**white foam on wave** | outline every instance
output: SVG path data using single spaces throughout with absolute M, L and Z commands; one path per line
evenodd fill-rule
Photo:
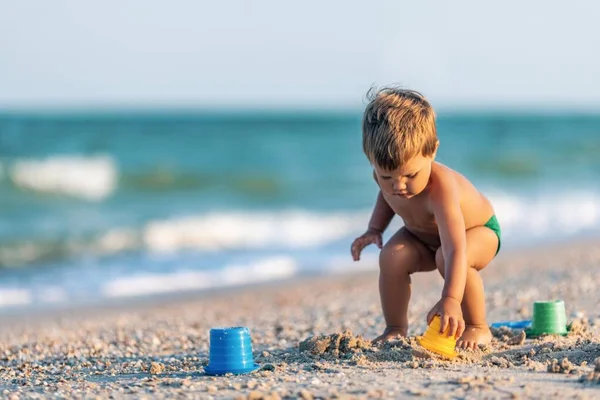
M 326 244 L 365 229 L 368 216 L 367 212 L 341 213 L 319 213 L 299 211 L 289 211 L 287 212 L 253 213 L 217 213 L 200 216 L 152 222 L 145 227 L 143 234 L 143 240 L 147 248 L 154 251 L 166 252 L 189 248 L 211 251 L 234 249 L 252 249 L 279 246 L 290 248 L 307 248 Z
M 152 221 L 139 228 L 115 227 L 92 238 L 70 237 L 56 243 L 24 241 L 5 245 L 0 244 L 0 264 L 13 265 L 23 265 L 59 255 L 65 257 L 81 255 L 108 256 L 128 251 L 143 250 L 159 253 L 174 253 L 181 250 L 198 250 L 204 252 L 216 252 L 234 250 L 262 250 L 276 247 L 289 250 L 315 248 L 358 234 L 364 229 L 368 220 L 368 211 L 327 214 L 319 212 L 299 211 L 280 211 L 256 213 L 238 211 L 229 213 L 225 212 Z
M 371 210 L 340 213 L 323 213 L 304 211 L 291 211 L 256 213 L 233 212 L 229 213 L 217 213 L 151 222 L 143 230 L 141 244 L 150 251 L 173 252 L 183 249 L 196 249 L 204 251 L 223 251 L 239 249 L 263 249 L 275 246 L 290 249 L 301 249 L 316 248 L 340 240 L 350 240 L 366 229 Z M 500 193 L 494 193 L 490 197 L 501 225 L 503 238 L 524 241 L 531 239 L 556 239 L 591 230 L 600 230 L 600 192 L 583 191 L 557 196 L 539 194 L 534 196 Z M 394 225 L 385 235 L 391 235 Z
M 102 286 L 101 291 L 103 296 L 113 298 L 157 294 L 171 293 L 189 290 L 197 290 L 272 281 L 291 277 L 296 274 L 298 267 L 294 259 L 287 256 L 274 256 L 246 264 L 238 264 L 228 265 L 216 270 L 190 271 L 180 271 L 168 273 L 149 273 L 123 277 L 110 281 Z
M 113 193 L 117 185 L 118 169 L 114 160 L 108 156 L 97 156 L 87 157 L 75 156 L 57 156 L 42 160 L 25 159 L 14 162 L 9 171 L 10 178 L 17 186 L 29 190 L 50 193 L 56 193 L 97 201 L 105 199 Z
M 46 259 L 86 255 L 98 257 L 106 257 L 129 251 L 146 251 L 154 253 L 176 253 L 183 250 L 193 250 L 201 252 L 224 253 L 231 251 L 291 251 L 318 250 L 329 245 L 350 245 L 351 241 L 366 229 L 371 209 L 333 213 L 298 210 L 259 212 L 232 211 L 206 214 L 152 221 L 140 227 L 116 227 L 92 237 L 70 237 L 55 243 L 28 241 L 0 244 L 0 264 L 11 265 L 23 265 Z M 502 230 L 504 244 L 560 239 L 588 231 L 600 231 L 600 192 L 582 191 L 560 196 L 539 195 L 529 196 L 495 192 L 489 196 L 496 211 Z M 388 239 L 401 224 L 396 218 L 384 236 Z
M 52 304 L 67 303 L 69 300 L 69 295 L 67 287 L 61 287 L 62 281 L 53 285 L 24 287 L 20 285 L 15 287 L 0 287 L 0 308 L 6 307 L 8 308 L 12 307 L 25 306 L 36 304 Z
M 522 239 L 559 238 L 590 230 L 598 230 L 600 226 L 600 193 L 588 191 L 581 191 L 557 196 L 542 195 L 527 197 L 498 193 L 490 196 L 501 226 L 504 237 Z
M 10 288 L 0 288 L 0 307 L 10 306 L 25 305 L 32 303 L 32 297 L 31 293 L 28 289 Z

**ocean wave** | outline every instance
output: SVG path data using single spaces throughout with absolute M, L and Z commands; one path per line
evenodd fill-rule
M 242 285 L 279 280 L 312 273 L 346 273 L 350 271 L 377 270 L 378 249 L 372 245 L 364 251 L 360 262 L 352 262 L 348 249 L 352 239 L 365 229 L 370 210 L 337 213 L 315 212 L 296 210 L 258 213 L 246 212 L 217 213 L 153 221 L 138 228 L 115 228 L 88 238 L 68 238 L 61 242 L 45 243 L 26 242 L 0 245 L 0 262 L 21 260 L 25 265 L 53 257 L 63 258 L 56 264 L 66 267 L 49 271 L 43 280 L 36 278 L 42 270 L 28 269 L 17 271 L 0 285 L 0 308 L 28 306 L 38 304 L 72 304 L 105 299 L 120 299 Z M 564 237 L 589 230 L 600 232 L 600 193 L 581 192 L 560 196 L 526 197 L 497 192 L 490 195 L 502 227 L 504 244 L 522 245 L 538 239 Z M 387 239 L 400 224 L 397 219 L 385 235 Z
M 292 257 L 282 255 L 261 259 L 245 264 L 238 264 L 226 265 L 218 269 L 199 271 L 181 271 L 161 273 L 147 273 L 117 278 L 106 283 L 101 288 L 102 297 L 112 298 L 159 294 L 233 286 L 271 281 L 293 277 L 299 271 L 295 261 Z
M 158 164 L 144 170 L 119 171 L 117 160 L 107 155 L 90 156 L 80 155 L 65 155 L 63 156 L 54 156 L 44 159 L 19 159 L 4 162 L 0 161 L 0 182 L 8 178 L 16 187 L 29 191 L 62 195 L 94 201 L 102 201 L 113 195 L 119 190 L 126 190 L 140 194 L 162 192 L 194 190 L 207 190 L 220 187 L 226 181 L 229 189 L 251 197 L 277 195 L 281 190 L 281 182 L 274 176 L 266 174 L 246 174 L 241 176 L 237 174 L 213 173 L 198 171 L 187 171 L 172 167 Z
M 123 299 L 144 296 L 231 287 L 285 280 L 293 277 L 302 272 L 301 258 L 282 254 L 274 254 L 269 256 L 257 257 L 243 261 L 231 262 L 220 262 L 209 269 L 199 268 L 195 264 L 189 268 L 181 269 L 178 257 L 173 262 L 179 267 L 159 272 L 148 272 L 138 268 L 114 269 L 115 264 L 103 265 L 103 268 L 88 268 L 75 273 L 68 273 L 64 270 L 48 276 L 42 284 L 39 280 L 31 279 L 33 275 L 23 275 L 20 279 L 4 282 L 0 287 L 0 309 L 7 308 L 40 305 L 89 304 L 106 299 Z
M 27 289 L 17 288 L 0 288 L 0 307 L 13 306 L 26 305 L 31 303 L 33 298 L 31 291 Z
M 188 248 L 210 251 L 241 249 L 257 249 L 274 246 L 278 246 L 292 249 L 319 246 L 345 237 L 351 232 L 356 232 L 364 227 L 368 215 L 362 212 L 354 213 L 339 213 L 325 214 L 297 211 L 287 212 L 243 213 L 216 213 L 202 216 L 152 222 L 145 227 L 143 234 L 143 241 L 146 248 L 153 251 L 166 252 Z
M 292 250 L 323 246 L 359 232 L 363 229 L 368 219 L 368 212 L 324 213 L 297 210 L 256 213 L 244 212 L 216 213 L 152 221 L 139 228 L 119 227 L 88 237 L 67 237 L 60 240 L 47 240 L 11 242 L 0 244 L 0 266 L 22 266 L 34 263 L 55 261 L 69 257 L 88 255 L 108 256 L 124 252 L 137 250 L 155 253 L 171 253 L 186 249 L 207 252 L 213 252 L 244 250 L 258 250 L 276 248 Z
M 496 193 L 490 196 L 502 228 L 503 235 L 509 238 L 517 238 L 521 240 L 545 238 L 558 238 L 575 234 L 589 230 L 600 230 L 600 193 L 588 191 L 582 191 L 563 195 L 550 195 L 534 197 L 525 197 L 503 193 Z
M 186 250 L 215 254 L 240 251 L 302 251 L 319 249 L 338 244 L 349 245 L 352 240 L 366 229 L 370 209 L 333 213 L 302 210 L 259 212 L 232 211 L 150 221 L 140 227 L 117 227 L 89 236 L 75 236 L 52 240 L 25 240 L 0 243 L 0 266 L 10 267 L 57 261 L 74 257 L 106 257 L 128 252 L 137 251 L 152 254 L 171 254 Z M 524 196 L 499 192 L 492 193 L 490 197 L 501 225 L 504 243 L 525 243 L 529 241 L 559 238 L 588 231 L 600 231 L 600 192 L 573 192 L 560 196 Z M 387 238 L 392 232 L 392 228 L 385 233 Z
M 118 169 L 115 161 L 109 156 L 93 156 L 87 157 L 74 155 L 72 156 L 56 156 L 45 159 L 24 159 L 15 161 L 10 167 L 8 173 L 9 178 L 14 184 L 22 189 L 45 193 L 59 194 L 81 198 L 94 201 L 100 201 L 110 196 L 116 190 L 118 179 Z

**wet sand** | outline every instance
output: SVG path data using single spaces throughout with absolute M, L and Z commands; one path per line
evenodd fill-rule
M 600 353 L 600 239 L 516 251 L 503 251 L 483 273 L 489 321 L 530 319 L 534 300 L 563 299 L 572 328 L 567 337 L 549 336 L 526 340 L 520 330 L 495 329 L 492 344 L 474 352 L 462 352 L 456 360 L 444 361 L 421 349 L 413 338 L 425 330 L 425 315 L 441 292 L 442 280 L 435 272 L 414 275 L 410 336 L 375 348 L 369 341 L 384 329 L 377 289 L 377 266 L 371 266 L 370 271 L 344 275 L 303 278 L 296 281 L 200 295 L 193 294 L 119 306 L 2 317 L 0 331 L 0 395 L 9 398 L 250 398 L 400 398 L 416 396 L 424 398 L 600 398 Z M 255 359 L 262 366 L 258 372 L 240 376 L 209 377 L 203 373 L 208 361 L 208 329 L 218 326 L 247 326 L 252 332 Z

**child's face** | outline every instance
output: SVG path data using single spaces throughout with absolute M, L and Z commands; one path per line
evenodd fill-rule
M 387 194 L 396 196 L 407 199 L 414 197 L 423 191 L 427 186 L 430 176 L 432 163 L 435 157 L 431 156 L 425 157 L 421 155 L 417 155 L 409 160 L 401 167 L 393 171 L 389 171 L 381 169 L 377 165 L 373 165 L 381 190 Z

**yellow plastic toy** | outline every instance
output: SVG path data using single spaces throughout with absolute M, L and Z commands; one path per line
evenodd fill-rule
M 426 349 L 450 359 L 454 358 L 458 355 L 455 350 L 456 342 L 455 336 L 448 336 L 449 326 L 444 333 L 440 333 L 441 325 L 441 321 L 440 317 L 436 315 L 431 322 L 423 336 L 417 338 L 420 345 Z

